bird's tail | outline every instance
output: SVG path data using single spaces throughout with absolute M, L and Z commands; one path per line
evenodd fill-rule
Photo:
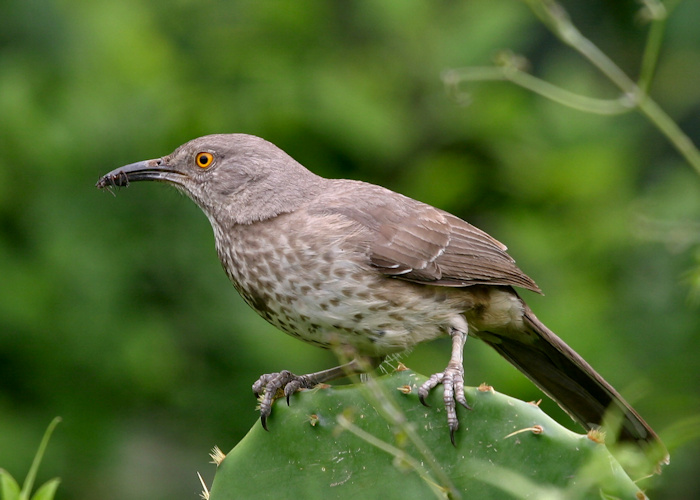
M 590 430 L 601 426 L 605 417 L 609 415 L 617 415 L 621 418 L 618 440 L 624 442 L 633 442 L 640 446 L 655 464 L 659 465 L 668 463 L 668 452 L 656 433 L 610 384 L 603 379 L 587 362 L 541 322 L 525 304 L 524 324 L 525 328 L 524 335 L 504 335 L 484 336 L 484 340 L 499 353 L 529 378 L 575 420 Z

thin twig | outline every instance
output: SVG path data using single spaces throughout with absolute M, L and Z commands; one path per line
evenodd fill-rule
M 446 72 L 442 76 L 449 90 L 458 91 L 458 83 L 468 81 L 509 81 L 560 104 L 586 112 L 607 115 L 619 114 L 638 109 L 671 143 L 694 169 L 700 174 L 700 153 L 692 141 L 675 122 L 648 94 L 657 64 L 667 16 L 667 9 L 657 0 L 642 0 L 644 4 L 643 13 L 651 22 L 638 82 L 634 82 L 603 52 L 578 30 L 563 7 L 554 0 L 524 0 L 535 14 L 557 37 L 582 55 L 622 91 L 622 95 L 616 99 L 596 99 L 568 91 L 527 73 L 520 68 L 514 55 L 497 66 L 465 68 Z
M 644 19 L 650 22 L 649 33 L 643 56 L 638 86 L 643 94 L 648 94 L 655 70 L 659 55 L 663 38 L 667 16 L 667 12 L 663 4 L 656 0 L 643 0 L 644 6 L 641 15 Z
M 565 43 L 580 53 L 604 74 L 636 103 L 640 110 L 669 140 L 691 165 L 695 169 L 700 173 L 700 153 L 690 139 L 645 91 L 646 89 L 639 86 L 628 77 L 614 62 L 589 40 L 583 36 L 571 21 L 568 15 L 561 5 L 552 0 L 525 0 L 538 17 Z M 652 53 L 646 57 L 649 62 L 648 77 L 652 76 L 656 56 Z M 647 42 L 647 50 L 657 51 L 660 39 Z M 662 33 L 658 28 L 650 30 L 650 37 L 660 37 Z M 644 82 L 644 87 L 648 87 L 651 82 Z M 653 3 L 647 1 L 647 6 Z

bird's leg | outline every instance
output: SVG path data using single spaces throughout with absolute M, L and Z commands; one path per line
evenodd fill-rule
M 455 445 L 455 433 L 459 426 L 456 410 L 456 401 L 467 409 L 471 409 L 466 400 L 464 393 L 463 349 L 467 336 L 467 328 L 450 327 L 450 333 L 452 340 L 452 350 L 450 360 L 444 371 L 433 375 L 419 388 L 418 393 L 421 403 L 428 406 L 425 400 L 431 390 L 439 384 L 442 384 L 444 389 L 443 398 L 447 415 L 447 420 L 452 444 Z
M 356 358 L 349 362 L 339 366 L 318 372 L 302 375 L 296 375 L 287 370 L 275 373 L 262 375 L 252 386 L 253 391 L 257 398 L 262 395 L 260 406 L 261 421 L 263 428 L 267 431 L 267 419 L 271 413 L 272 405 L 275 399 L 282 396 L 277 394 L 282 391 L 289 405 L 290 396 L 295 392 L 301 389 L 309 389 L 319 384 L 354 374 L 364 373 L 378 366 L 384 359 L 379 357 L 370 357 L 366 358 Z

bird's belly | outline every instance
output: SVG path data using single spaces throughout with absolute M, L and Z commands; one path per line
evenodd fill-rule
M 359 270 L 352 272 L 331 272 L 332 278 L 321 280 L 315 275 L 309 276 L 297 272 L 294 280 L 270 280 L 260 279 L 252 286 L 234 281 L 235 286 L 248 304 L 266 320 L 283 331 L 306 342 L 325 348 L 352 346 L 362 355 L 380 356 L 403 351 L 417 344 L 447 334 L 452 318 L 463 310 L 460 298 L 451 297 L 453 290 L 410 283 Z
M 464 314 L 472 306 L 471 294 L 462 289 L 413 283 L 385 276 L 364 262 L 363 256 L 347 249 L 342 238 L 329 235 L 327 241 L 313 245 L 304 236 L 304 227 L 287 233 L 274 231 L 262 222 L 255 233 L 244 227 L 233 227 L 228 232 L 217 234 L 217 250 L 229 277 L 246 302 L 267 321 L 287 333 L 304 341 L 321 347 L 352 346 L 361 354 L 379 356 L 402 351 L 422 342 L 446 335 L 455 323 L 455 318 Z

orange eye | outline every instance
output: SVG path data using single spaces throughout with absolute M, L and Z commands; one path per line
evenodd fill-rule
M 196 165 L 202 168 L 208 168 L 212 163 L 214 158 L 212 154 L 205 152 L 201 152 L 196 155 Z

